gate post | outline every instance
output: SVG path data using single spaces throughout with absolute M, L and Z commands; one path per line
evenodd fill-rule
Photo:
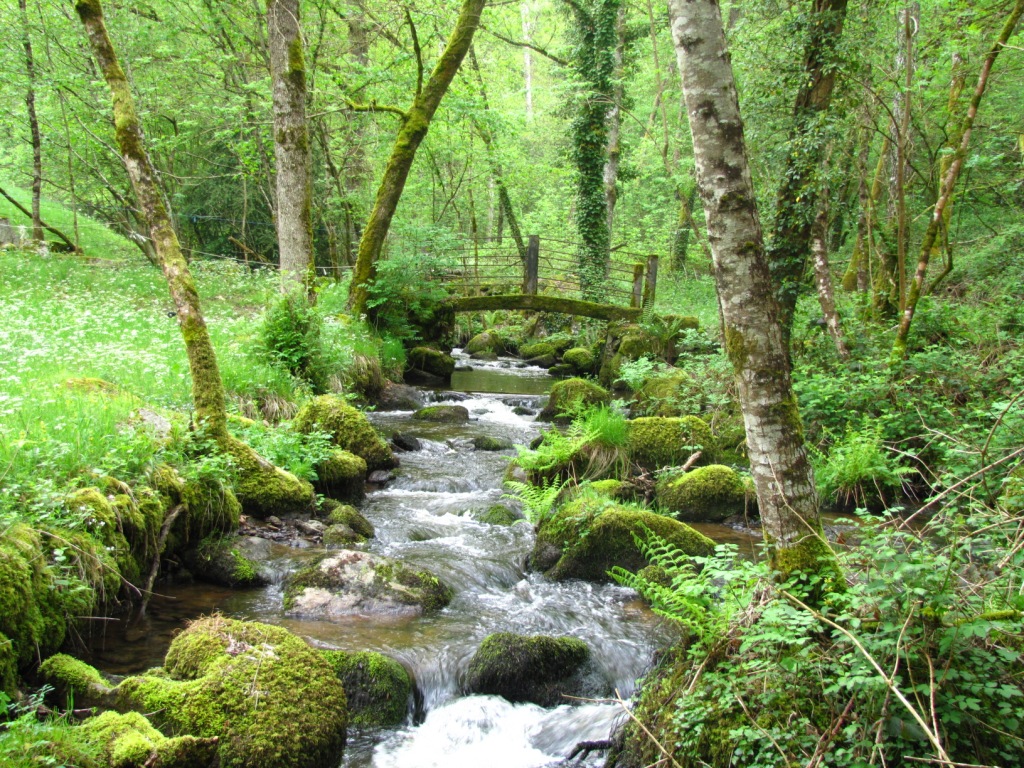
M 524 279 L 522 291 L 524 295 L 536 295 L 538 292 L 539 268 L 539 257 L 540 239 L 538 235 L 530 235 L 526 252 L 526 258 L 524 266 Z
M 639 262 L 634 265 L 632 289 L 630 307 L 637 308 L 641 307 L 643 295 L 644 264 Z

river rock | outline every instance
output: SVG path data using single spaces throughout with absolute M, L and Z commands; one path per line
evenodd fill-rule
M 548 403 L 537 418 L 544 421 L 554 421 L 558 423 L 567 423 L 571 417 L 567 415 L 572 413 L 583 407 L 605 405 L 610 402 L 611 397 L 607 390 L 588 380 L 579 378 L 572 378 L 555 383 L 551 388 Z
M 715 544 L 711 539 L 675 519 L 639 508 L 611 503 L 606 499 L 595 495 L 582 497 L 562 506 L 539 527 L 530 565 L 554 580 L 577 579 L 599 582 L 610 581 L 609 571 L 616 566 L 635 572 L 650 564 L 636 546 L 634 535 L 645 536 L 645 527 L 690 556 L 707 556 L 712 554 Z
M 365 483 L 367 479 L 367 463 L 363 458 L 346 450 L 338 450 L 315 467 L 317 479 L 313 484 L 318 493 L 348 503 L 359 503 L 365 498 Z
M 475 449 L 481 451 L 494 451 L 509 450 L 513 448 L 513 443 L 508 439 L 489 436 L 479 436 L 472 439 L 472 443 Z
M 425 347 L 415 347 L 407 353 L 407 366 L 404 376 L 407 383 L 431 386 L 444 385 L 450 385 L 455 366 L 455 360 L 449 355 L 436 349 Z
M 346 550 L 323 558 L 295 573 L 285 585 L 284 604 L 286 614 L 322 619 L 357 614 L 388 614 L 415 615 L 441 609 L 452 599 L 452 590 L 432 574 L 424 570 L 415 570 L 393 560 L 365 552 Z
M 422 407 L 425 402 L 421 391 L 409 385 L 386 382 L 381 394 L 375 399 L 374 404 L 378 411 L 414 411 Z
M 580 695 L 583 688 L 582 670 L 590 658 L 590 650 L 583 641 L 570 637 L 526 636 L 503 632 L 487 636 L 471 659 L 467 675 L 466 687 L 470 693 L 499 695 L 514 703 L 529 702 L 544 706 L 552 706 L 566 702 L 562 695 Z
M 496 504 L 474 517 L 479 522 L 492 525 L 510 526 L 520 521 L 525 519 L 522 514 L 517 512 L 502 504 Z
M 406 452 L 420 451 L 423 447 L 421 441 L 416 437 L 403 433 L 395 433 L 391 439 L 393 447 Z
M 345 742 L 347 719 L 344 687 L 325 658 L 301 639 L 282 627 L 230 619 L 216 615 L 196 620 L 172 641 L 163 668 L 125 679 L 111 694 L 119 711 L 133 710 L 149 713 L 157 727 L 173 733 L 218 739 L 218 765 L 236 768 L 334 768 Z
M 317 538 L 322 536 L 326 527 L 323 522 L 316 520 L 311 520 L 307 521 L 295 521 L 295 527 L 299 532 L 307 536 Z
M 424 408 L 413 414 L 413 418 L 417 420 L 447 423 L 460 423 L 469 421 L 469 410 L 463 406 L 457 405 L 436 405 Z
M 709 426 L 695 415 L 681 418 L 643 417 L 628 422 L 627 451 L 631 459 L 643 468 L 653 471 L 668 466 L 682 466 L 696 450 L 701 450 L 700 464 L 713 463 L 717 456 L 717 447 Z
M 331 665 L 344 686 L 348 707 L 350 724 L 365 727 L 384 727 L 400 725 L 405 722 L 412 708 L 413 700 L 413 682 L 410 673 L 397 661 L 383 654 L 374 652 L 351 652 L 332 650 L 326 650 L 321 652 Z
M 326 511 L 326 520 L 329 525 L 343 524 L 349 527 L 365 539 L 375 537 L 375 529 L 368 519 L 352 506 L 334 503 Z
M 390 471 L 384 470 L 378 470 L 371 473 L 367 479 L 369 483 L 377 485 L 384 485 L 394 479 L 394 475 Z
M 214 534 L 201 540 L 197 546 L 185 552 L 184 563 L 194 577 L 202 581 L 231 588 L 263 586 L 269 583 L 268 579 L 259 572 L 257 564 L 246 553 L 246 541 L 249 537 Z

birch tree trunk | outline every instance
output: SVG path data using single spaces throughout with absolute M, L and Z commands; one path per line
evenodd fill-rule
M 811 249 L 815 279 L 817 287 L 819 302 L 827 329 L 834 342 L 838 355 L 845 360 L 850 356 L 844 340 L 840 318 L 836 307 L 833 282 L 829 260 L 828 237 L 828 206 L 822 204 L 812 227 L 811 238 Z
M 615 28 L 616 43 L 613 55 L 613 73 L 612 104 L 607 117 L 608 132 L 607 155 L 603 176 L 607 213 L 607 227 L 610 240 L 614 229 L 614 215 L 618 197 L 617 185 L 621 154 L 621 139 L 622 107 L 625 96 L 624 70 L 626 39 L 626 6 L 619 6 Z
M 267 0 L 268 43 L 272 81 L 274 136 L 274 149 L 276 164 L 276 217 L 282 293 L 304 288 L 311 295 L 313 280 L 313 250 L 311 204 L 311 164 L 309 136 L 306 115 L 306 75 L 298 0 Z
M 794 571 L 817 572 L 835 579 L 839 567 L 822 533 L 812 470 L 805 447 L 802 425 L 791 383 L 790 364 L 762 233 L 746 151 L 737 94 L 717 0 L 669 0 L 675 16 L 672 28 L 691 128 L 699 189 L 704 205 L 728 356 L 733 366 L 746 432 L 749 458 L 773 568 L 783 577 Z
M 533 120 L 533 69 L 532 50 L 527 46 L 523 46 L 524 68 L 525 102 L 525 112 L 527 123 Z M 530 6 L 528 2 L 522 2 L 521 8 L 523 40 L 527 43 L 531 42 L 532 32 L 532 24 L 530 18 Z
M 189 364 L 196 427 L 234 460 L 238 474 L 237 493 L 246 511 L 259 516 L 309 510 L 314 500 L 311 486 L 266 461 L 245 444 L 232 437 L 228 431 L 225 394 L 214 348 L 201 309 L 199 296 L 187 262 L 183 255 L 159 186 L 158 176 L 147 152 L 140 120 L 137 115 L 128 79 L 120 65 L 105 26 L 100 0 L 76 0 L 76 11 L 86 30 L 93 55 L 111 92 L 117 144 L 140 208 L 149 226 L 149 235 L 155 249 L 173 301 Z
M 389 110 L 400 114 L 402 123 L 377 193 L 374 206 L 360 240 L 357 260 L 353 272 L 348 305 L 354 315 L 364 314 L 368 297 L 367 286 L 374 276 L 377 262 L 418 148 L 427 134 L 430 122 L 472 43 L 486 0 L 463 0 L 459 17 L 445 48 L 428 80 L 416 95 L 408 111 Z M 375 111 L 377 107 L 370 105 L 366 110 Z

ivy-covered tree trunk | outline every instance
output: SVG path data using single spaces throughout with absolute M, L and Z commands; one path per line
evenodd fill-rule
M 747 437 L 748 452 L 766 539 L 774 569 L 784 576 L 796 570 L 835 575 L 836 561 L 822 534 L 812 470 L 805 447 L 802 426 L 791 382 L 790 363 L 754 195 L 735 83 L 725 40 L 719 4 L 716 0 L 670 0 L 675 16 L 672 30 L 683 78 L 683 88 L 691 127 L 699 189 L 706 213 L 727 352 L 733 366 Z
M 267 0 L 268 43 L 272 83 L 275 157 L 276 163 L 276 223 L 278 240 L 282 291 L 287 292 L 299 287 L 311 292 L 313 272 L 313 248 L 311 206 L 311 167 L 309 135 L 306 117 L 306 75 L 298 0 Z
M 43 241 L 44 237 L 40 206 L 41 202 L 42 169 L 41 150 L 41 137 L 35 103 L 36 90 L 35 61 L 32 47 L 26 0 L 19 0 L 19 8 L 22 26 L 26 71 L 28 83 L 26 94 L 26 103 L 33 155 L 32 196 L 31 204 L 32 220 L 32 236 L 34 241 Z
M 86 30 L 93 55 L 111 92 L 117 144 L 139 206 L 149 226 L 149 235 L 155 249 L 173 301 L 189 364 L 196 427 L 235 461 L 238 474 L 237 493 L 244 507 L 250 513 L 260 515 L 285 513 L 309 508 L 314 501 L 311 486 L 266 461 L 245 444 L 232 437 L 228 431 L 225 394 L 214 348 L 201 310 L 200 299 L 186 260 L 183 255 L 160 189 L 158 176 L 146 149 L 141 123 L 137 115 L 129 82 L 119 62 L 105 26 L 101 3 L 97 0 L 76 0 L 76 11 Z
M 801 292 L 809 260 L 812 226 L 818 211 L 819 189 L 819 172 L 826 143 L 825 128 L 822 117 L 830 105 L 836 79 L 836 48 L 841 38 L 848 4 L 847 0 L 813 0 L 808 26 L 802 84 L 798 91 L 793 112 L 793 127 L 790 139 L 794 151 L 787 153 L 787 163 L 777 197 L 775 221 L 768 256 L 776 288 L 784 337 L 787 343 L 797 300 Z
M 575 216 L 580 245 L 578 256 L 579 279 L 584 300 L 594 301 L 602 299 L 610 250 L 610 234 L 608 224 L 608 205 L 605 193 L 605 167 L 609 139 L 607 118 L 613 99 L 617 21 L 621 0 L 562 0 L 570 9 L 572 35 L 574 44 L 573 66 L 576 76 L 585 90 L 578 96 L 579 104 L 571 126 L 572 161 L 575 167 Z
M 487 0 L 463 0 L 458 20 L 445 48 L 428 80 L 416 95 L 408 111 L 387 110 L 400 113 L 401 124 L 370 215 L 360 241 L 349 294 L 349 310 L 357 315 L 365 312 L 368 295 L 367 286 L 374 276 L 377 262 L 418 148 L 426 135 L 432 118 L 469 49 Z M 365 110 L 376 111 L 377 107 L 370 105 Z
M 613 55 L 612 102 L 608 114 L 608 138 L 607 157 L 604 169 L 604 181 L 607 215 L 607 225 L 610 239 L 614 230 L 614 217 L 618 196 L 618 180 L 621 157 L 622 111 L 624 107 L 625 91 L 624 79 L 625 71 L 626 37 L 626 6 L 622 5 L 618 8 L 616 27 L 616 43 Z

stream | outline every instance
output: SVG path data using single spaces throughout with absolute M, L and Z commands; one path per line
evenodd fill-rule
M 281 625 L 323 647 L 384 652 L 402 662 L 413 674 L 417 689 L 415 712 L 404 727 L 362 732 L 352 729 L 340 765 L 345 768 L 477 768 L 535 768 L 559 764 L 579 741 L 605 739 L 625 715 L 617 703 L 574 702 L 547 709 L 531 704 L 512 704 L 496 696 L 463 695 L 461 685 L 471 657 L 485 636 L 497 632 L 577 636 L 590 646 L 599 683 L 607 696 L 629 697 L 657 650 L 673 640 L 673 628 L 650 612 L 630 589 L 582 582 L 552 583 L 524 568 L 535 534 L 526 521 L 507 527 L 478 523 L 470 515 L 502 500 L 502 477 L 511 451 L 475 451 L 470 439 L 484 434 L 526 445 L 540 432 L 531 415 L 517 415 L 514 408 L 538 410 L 552 381 L 545 371 L 510 360 L 486 362 L 458 360 L 474 369 L 454 373 L 451 391 L 427 393 L 434 403 L 464 405 L 472 415 L 469 424 L 440 424 L 412 421 L 410 411 L 369 414 L 376 427 L 386 436 L 398 431 L 420 438 L 424 450 L 398 454 L 402 463 L 391 483 L 369 492 L 361 510 L 377 530 L 367 549 L 431 571 L 452 587 L 456 595 L 446 610 L 422 617 L 348 617 L 323 622 L 283 616 L 281 583 L 287 575 L 323 549 L 266 543 L 264 566 L 274 576 L 272 586 L 251 590 L 232 590 L 198 583 L 168 587 L 151 602 L 146 618 L 132 622 L 109 622 L 91 647 L 93 663 L 109 674 L 131 674 L 161 664 L 172 635 L 194 617 L 218 611 L 230 616 Z M 715 526 L 701 529 L 718 540 L 737 536 L 731 529 Z M 604 756 L 597 754 L 581 765 L 601 765 Z

